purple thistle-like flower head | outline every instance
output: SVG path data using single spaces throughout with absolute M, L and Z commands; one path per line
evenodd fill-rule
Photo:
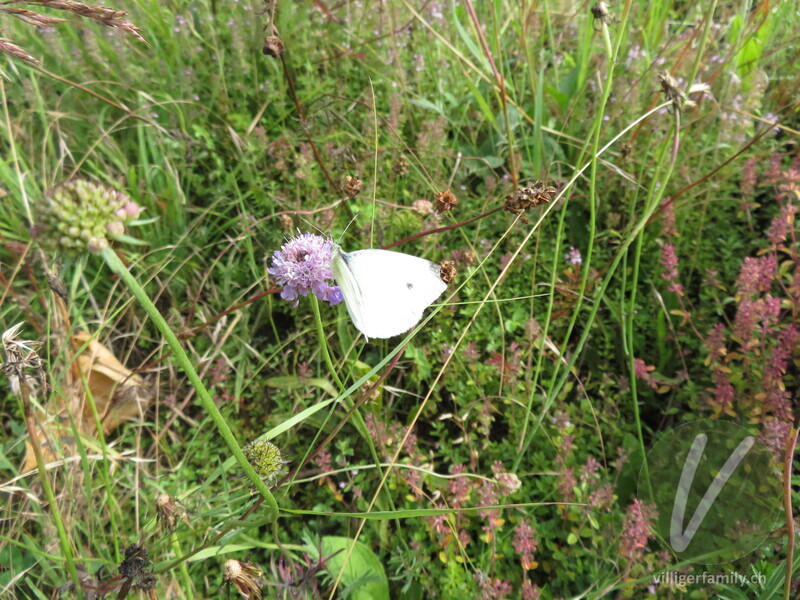
M 274 252 L 271 268 L 266 269 L 268 273 L 276 278 L 279 285 L 285 286 L 280 297 L 298 304 L 298 297 L 312 293 L 321 300 L 334 305 L 342 301 L 342 295 L 338 286 L 331 286 L 329 282 L 333 277 L 331 266 L 334 245 L 331 240 L 314 234 L 306 233 L 291 238 L 279 251 Z

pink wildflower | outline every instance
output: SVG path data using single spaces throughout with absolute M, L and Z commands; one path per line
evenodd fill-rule
M 662 279 L 670 282 L 669 290 L 677 294 L 682 296 L 684 292 L 682 285 L 679 280 L 678 265 L 678 260 L 674 246 L 669 243 L 665 243 L 662 249 L 660 262 L 665 271 L 662 274 Z
M 745 297 L 750 296 L 756 293 L 769 291 L 772 286 L 773 281 L 777 272 L 777 257 L 775 253 L 757 257 L 745 257 L 736 284 L 740 296 Z
M 655 370 L 655 367 L 647 365 L 641 358 L 634 358 L 634 374 L 636 378 L 646 382 L 648 386 L 654 389 L 658 389 L 658 383 L 650 372 Z
M 523 583 L 520 589 L 520 595 L 523 600 L 538 600 L 540 597 L 540 590 L 538 586 L 532 583 L 526 578 Z
M 512 545 L 521 558 L 521 562 L 522 568 L 526 571 L 535 567 L 533 556 L 538 546 L 538 542 L 535 537 L 535 530 L 526 519 L 522 519 L 517 525 L 514 530 Z
M 797 211 L 797 207 L 791 204 L 787 204 L 782 209 L 780 215 L 774 218 L 772 222 L 768 233 L 768 237 L 772 244 L 777 246 L 784 242 L 788 234 L 794 223 L 794 216 Z
M 640 554 L 646 546 L 649 535 L 649 523 L 653 509 L 645 505 L 636 497 L 628 508 L 621 537 L 620 553 L 631 561 Z

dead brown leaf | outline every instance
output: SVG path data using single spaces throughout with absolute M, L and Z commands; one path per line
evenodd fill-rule
M 71 337 L 73 351 L 77 354 L 74 361 L 72 372 L 66 377 L 63 396 L 56 399 L 57 412 L 55 417 L 37 425 L 38 441 L 44 452 L 45 461 L 50 462 L 57 459 L 60 453 L 52 446 L 60 446 L 62 457 L 74 444 L 70 416 L 74 421 L 78 431 L 89 436 L 94 436 L 97 432 L 96 423 L 87 394 L 87 390 L 94 402 L 102 426 L 103 434 L 107 435 L 122 423 L 140 419 L 152 398 L 143 378 L 123 365 L 109 349 L 95 339 L 87 332 L 79 332 Z M 36 462 L 30 443 L 26 441 L 26 453 L 22 468 L 22 472 L 35 468 Z

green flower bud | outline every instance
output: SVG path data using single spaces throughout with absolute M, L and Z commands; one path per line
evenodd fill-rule
M 123 193 L 88 180 L 77 179 L 68 182 L 54 189 L 38 201 L 35 213 L 38 217 L 34 230 L 40 244 L 47 249 L 74 252 L 88 251 L 97 252 L 107 247 L 110 239 L 118 238 L 124 234 L 124 223 L 131 214 L 137 214 L 142 210 Z
M 280 451 L 277 446 L 268 441 L 262 440 L 255 440 L 244 447 L 243 452 L 248 461 L 267 486 L 273 485 L 277 479 L 279 475 L 283 473 L 281 468 L 283 464 Z

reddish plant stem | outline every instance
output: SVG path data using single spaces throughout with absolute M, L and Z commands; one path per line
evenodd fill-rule
M 455 224 L 423 231 L 413 235 L 396 241 L 384 247 L 383 249 L 389 249 L 400 245 L 407 242 L 412 241 L 418 238 L 449 230 L 458 228 L 466 225 L 478 220 L 489 216 L 503 209 L 503 206 L 499 206 L 480 215 Z

